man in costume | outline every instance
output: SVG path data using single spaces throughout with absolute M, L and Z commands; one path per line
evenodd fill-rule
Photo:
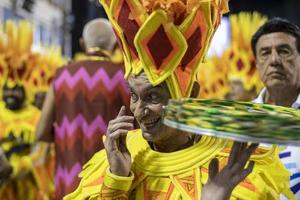
M 246 13 L 242 12 L 242 13 L 235 15 L 230 15 L 231 33 L 231 43 L 230 47 L 224 54 L 221 59 L 228 68 L 228 79 L 230 87 L 229 93 L 227 98 L 231 100 L 244 101 L 251 101 L 256 97 L 258 93 L 262 88 L 263 85 L 259 77 L 255 64 L 255 59 L 253 54 L 251 50 L 251 37 L 254 33 L 263 23 L 267 21 L 267 18 L 263 16 L 258 13 Z
M 263 81 L 265 88 L 263 88 L 258 97 L 254 102 L 259 103 L 267 103 L 282 106 L 292 107 L 298 109 L 300 108 L 300 31 L 299 27 L 284 19 L 279 18 L 275 18 L 268 21 L 259 28 L 252 38 L 252 49 L 256 59 L 256 65 L 262 81 Z M 291 175 L 290 180 L 290 186 L 297 199 L 300 199 L 300 147 L 293 147 L 287 146 L 279 155 L 286 168 L 290 171 Z
M 251 145 L 235 143 L 230 157 L 230 142 L 215 138 L 203 136 L 199 138 L 190 133 L 172 129 L 161 124 L 162 107 L 167 104 L 170 98 L 191 97 L 197 97 L 199 90 L 199 85 L 195 84 L 195 77 L 199 64 L 203 60 L 214 32 L 218 26 L 223 12 L 227 9 L 227 1 L 142 1 L 129 0 L 113 1 L 102 0 L 101 2 L 111 20 L 125 56 L 126 72 L 131 95 L 130 108 L 134 116 L 127 116 L 123 107 L 117 117 L 109 123 L 108 130 L 106 134 L 105 149 L 95 154 L 93 158 L 86 164 L 80 175 L 82 181 L 76 191 L 64 198 L 67 199 L 211 199 L 278 199 L 280 192 L 288 192 L 288 173 L 279 160 L 276 147 L 269 149 L 259 149 L 255 151 L 256 145 Z M 139 124 L 141 129 L 131 131 L 135 118 Z M 252 152 L 249 164 L 245 166 Z M 219 166 L 222 170 L 218 174 Z
M 123 64 L 112 62 L 111 55 L 116 45 L 116 40 L 110 23 L 105 19 L 95 19 L 86 24 L 83 31 L 83 38 L 86 55 L 84 60 L 74 62 L 57 70 L 53 85 L 48 93 L 42 112 L 42 116 L 37 129 L 37 133 L 39 140 L 55 143 L 56 163 L 55 181 L 56 191 L 56 199 L 62 199 L 62 197 L 76 189 L 79 183 L 78 173 L 81 171 L 84 163 L 89 160 L 94 153 L 104 148 L 102 137 L 106 131 L 108 121 L 116 117 L 121 106 L 129 104 L 129 95 L 126 83 L 124 79 Z
M 35 169 L 33 165 L 33 157 L 29 156 L 31 147 L 35 141 L 35 127 L 40 115 L 39 110 L 30 104 L 30 93 L 28 81 L 30 76 L 38 64 L 40 54 L 32 52 L 32 27 L 28 21 L 21 21 L 17 23 L 11 21 L 7 21 L 1 29 L 0 46 L 0 69 L 2 84 L 1 83 L 3 101 L 0 102 L 0 144 L 12 168 L 12 173 L 10 177 L 0 188 L 0 199 L 25 199 L 34 199 L 38 198 L 45 199 L 49 198 L 53 192 L 53 186 L 51 189 L 51 182 L 39 182 L 40 174 Z

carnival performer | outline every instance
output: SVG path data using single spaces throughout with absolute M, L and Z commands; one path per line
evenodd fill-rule
M 76 189 L 80 180 L 77 176 L 81 170 L 84 163 L 89 160 L 94 153 L 104 148 L 102 137 L 106 131 L 108 121 L 116 117 L 121 106 L 129 104 L 129 95 L 126 83 L 124 79 L 123 63 L 112 63 L 111 56 L 116 44 L 116 40 L 110 23 L 105 19 L 94 19 L 86 24 L 83 31 L 83 38 L 86 55 L 84 60 L 71 63 L 57 70 L 53 84 L 48 93 L 46 99 L 42 112 L 42 116 L 37 129 L 37 133 L 39 140 L 55 143 L 56 157 L 56 170 L 55 175 L 56 199 L 60 199 Z
M 30 76 L 38 64 L 40 54 L 32 52 L 32 45 L 33 29 L 30 23 L 26 21 L 20 21 L 17 23 L 13 21 L 7 21 L 1 29 L 0 46 L 0 68 L 1 76 L 2 100 L 0 106 L 0 144 L 12 168 L 12 173 L 8 180 L 4 181 L 0 189 L 0 199 L 49 199 L 53 193 L 53 185 L 51 188 L 51 182 L 39 182 L 40 174 L 35 171 L 33 164 L 33 157 L 29 156 L 32 145 L 35 141 L 35 128 L 39 118 L 40 114 L 39 110 L 30 104 L 31 95 L 28 82 Z
M 285 19 L 277 18 L 273 18 L 262 25 L 252 37 L 252 49 L 256 59 L 256 65 L 262 81 L 263 81 L 265 88 L 263 88 L 258 97 L 253 101 L 257 103 L 266 103 L 281 106 L 292 107 L 296 109 L 300 109 L 300 31 L 299 27 Z M 290 185 L 291 190 L 296 197 L 296 199 L 300 199 L 300 147 L 287 146 L 280 152 L 279 156 L 285 166 L 291 172 Z M 280 199 L 287 199 L 283 197 Z
M 190 133 L 167 127 L 162 124 L 162 110 L 170 98 L 191 97 L 197 97 L 199 90 L 199 85 L 194 82 L 199 63 L 203 61 L 213 34 L 218 26 L 223 12 L 227 11 L 228 1 L 137 1 L 133 0 L 113 1 L 102 0 L 102 5 L 105 9 L 113 25 L 125 57 L 126 77 L 128 81 L 131 95 L 130 108 L 134 117 L 126 115 L 124 106 L 116 118 L 110 122 L 106 134 L 105 149 L 95 154 L 93 158 L 86 164 L 80 175 L 82 181 L 76 191 L 64 198 L 67 199 L 216 199 L 278 199 L 279 194 L 288 190 L 288 174 L 278 157 L 278 151 L 276 147 L 269 149 L 256 149 L 257 145 L 249 145 L 242 143 L 235 143 L 232 148 L 230 156 L 231 142 L 211 137 L 197 137 Z M 139 123 L 140 129 L 132 130 L 134 118 Z

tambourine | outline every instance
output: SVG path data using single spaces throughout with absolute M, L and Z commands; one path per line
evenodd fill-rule
M 259 104 L 251 102 L 245 102 L 222 100 L 209 100 L 186 98 L 188 99 L 170 100 L 167 106 L 164 106 L 163 123 L 168 126 L 196 134 L 212 136 L 243 142 L 250 142 L 274 144 L 295 145 L 300 147 L 300 110 L 284 107 L 265 104 Z

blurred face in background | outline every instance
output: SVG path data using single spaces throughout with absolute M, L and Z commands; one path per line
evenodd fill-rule
M 2 98 L 5 103 L 6 108 L 7 108 L 11 110 L 18 110 L 22 108 L 25 102 L 26 96 L 24 87 L 20 85 L 17 85 L 11 88 L 6 85 L 4 85 L 3 90 L 3 94 Z

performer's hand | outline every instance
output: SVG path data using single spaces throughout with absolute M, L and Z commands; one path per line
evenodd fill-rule
M 5 155 L 3 150 L 2 149 L 1 147 L 0 150 L 0 186 L 9 178 L 11 173 L 12 173 L 12 168 L 9 163 Z
M 126 143 L 126 137 L 129 130 L 133 129 L 134 125 L 133 126 L 134 116 L 127 116 L 126 113 L 125 106 L 122 106 L 117 117 L 113 120 L 110 121 L 108 127 L 106 135 L 105 147 L 110 167 L 110 171 L 114 174 L 120 176 L 129 176 L 131 167 L 131 156 L 127 148 Z
M 250 161 L 247 167 L 245 167 L 251 155 L 255 150 L 258 146 L 258 144 L 252 144 L 248 146 L 247 143 L 243 143 L 235 142 L 232 148 L 228 162 L 226 166 L 219 172 L 219 166 L 218 159 L 214 159 L 210 162 L 209 169 L 209 179 L 207 183 L 203 188 L 202 193 L 202 200 L 227 200 L 229 199 L 234 188 L 249 175 L 252 171 L 254 166 L 254 162 Z

